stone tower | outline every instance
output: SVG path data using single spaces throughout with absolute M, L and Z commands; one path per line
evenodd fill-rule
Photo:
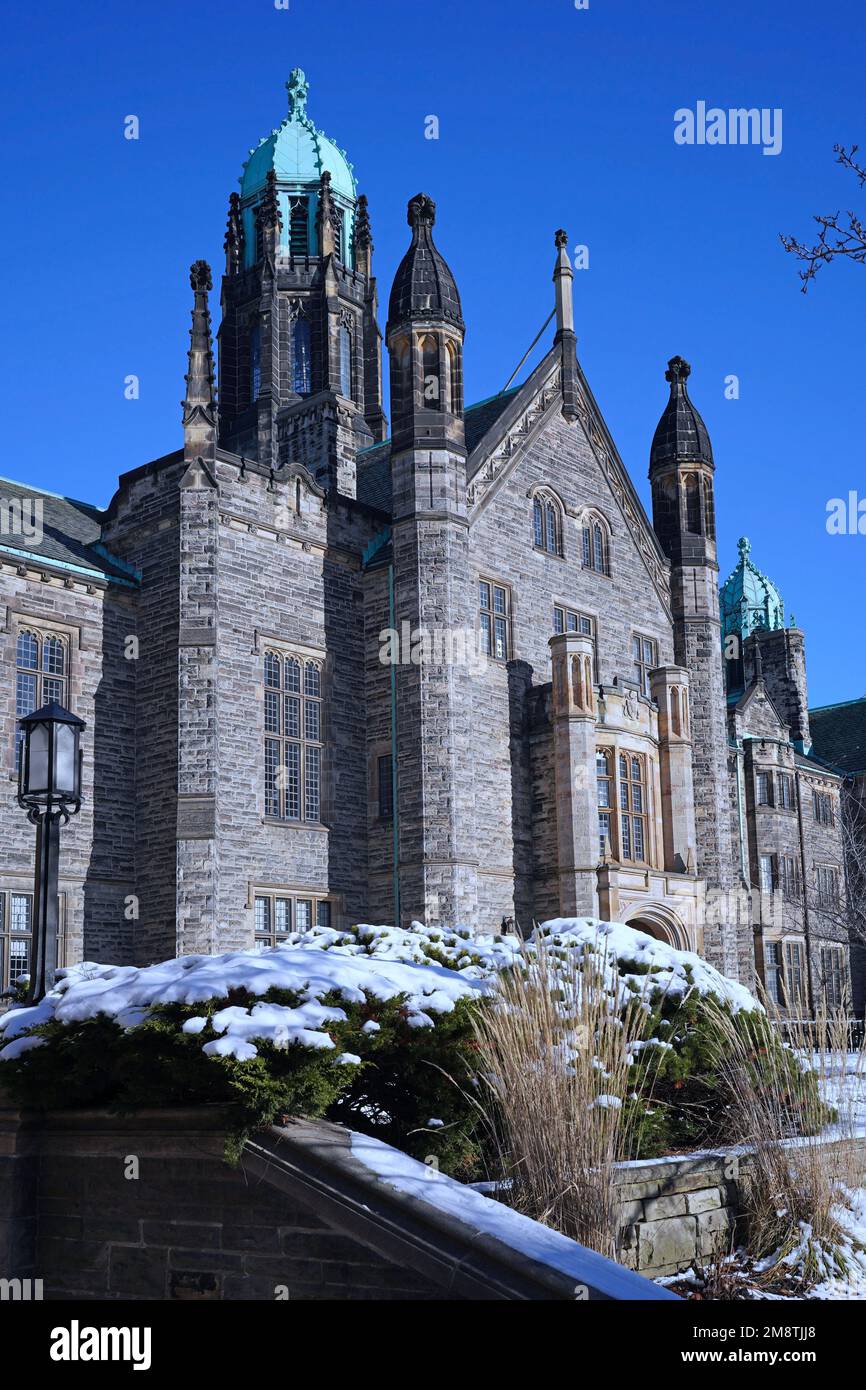
M 452 640 L 455 632 L 470 642 L 474 633 L 473 587 L 470 579 L 462 373 L 464 329 L 460 299 L 452 273 L 433 243 L 434 202 L 420 193 L 408 205 L 411 244 L 397 271 L 390 296 L 387 335 L 390 364 L 392 419 L 391 471 L 393 499 L 392 537 L 396 626 L 426 635 L 429 644 L 419 663 L 403 660 L 397 669 L 397 742 L 400 917 L 404 923 L 416 916 L 429 922 L 476 924 L 477 902 L 472 755 L 472 683 L 470 667 Z
M 708 884 L 704 950 L 707 959 L 733 978 L 745 977 L 752 966 L 748 916 L 739 891 L 741 884 L 731 827 L 725 688 L 722 661 L 713 485 L 714 463 L 709 435 L 702 418 L 690 400 L 687 385 L 691 367 L 679 356 L 668 363 L 669 400 L 657 426 L 651 447 L 649 476 L 652 490 L 653 526 L 671 565 L 671 594 L 676 662 L 690 672 L 697 870 Z
M 323 487 L 347 496 L 356 496 L 356 452 L 385 437 L 376 283 L 372 273 L 372 240 L 366 199 L 357 195 L 355 178 L 345 154 L 316 127 L 306 111 L 308 84 L 302 70 L 295 69 L 288 80 L 289 116 L 251 152 L 243 171 L 240 193 L 231 194 L 225 243 L 226 263 L 222 286 L 222 323 L 219 334 L 221 447 L 275 468 L 301 458 Z

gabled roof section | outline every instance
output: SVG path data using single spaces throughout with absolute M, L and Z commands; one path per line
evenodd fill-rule
M 783 719 L 766 689 L 762 681 L 753 684 L 737 701 L 734 707 L 734 714 L 743 723 L 742 734 L 759 739 L 766 734 L 766 730 L 757 730 L 748 728 L 747 723 L 748 714 L 752 705 L 757 702 L 761 705 L 762 712 L 769 714 L 771 720 L 775 720 L 780 734 L 789 727 Z
M 866 696 L 857 699 L 809 710 L 810 729 L 812 740 L 812 756 L 822 763 L 845 773 L 852 774 L 866 772 Z
M 0 482 L 0 499 L 4 505 L 4 522 L 0 535 L 0 555 L 37 563 L 42 562 L 50 567 L 123 584 L 138 583 L 138 572 L 102 545 L 102 527 L 106 512 L 93 505 L 3 478 Z M 26 516 L 35 518 L 38 514 L 29 510 L 35 502 L 41 503 L 41 524 L 32 535 L 11 533 L 6 522 L 10 504 L 24 504 Z

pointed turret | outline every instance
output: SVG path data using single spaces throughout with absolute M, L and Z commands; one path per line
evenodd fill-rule
M 649 476 L 652 487 L 654 529 L 667 556 L 675 563 L 716 563 L 716 545 L 713 488 L 714 461 L 709 435 L 702 418 L 690 399 L 687 382 L 692 368 L 680 355 L 669 360 L 665 378 L 670 383 L 670 397 L 657 426 L 651 446 Z
M 198 260 L 191 266 L 190 283 L 194 293 L 185 397 L 183 401 L 184 454 L 188 463 L 200 457 L 206 464 L 215 462 L 218 425 L 218 413 L 214 385 L 215 381 L 208 293 L 212 288 L 211 270 L 206 261 Z
M 391 291 L 386 333 L 391 365 L 392 460 L 405 448 L 425 449 L 449 448 L 465 452 L 463 412 L 462 355 L 465 330 L 459 293 L 452 272 L 433 241 L 436 203 L 423 192 L 409 201 L 407 219 L 412 231 L 411 243 L 397 271 Z M 466 475 L 463 464 L 463 482 L 458 490 L 461 507 Z

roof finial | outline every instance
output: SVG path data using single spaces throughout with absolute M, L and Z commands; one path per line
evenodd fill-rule
M 286 85 L 289 97 L 289 112 L 291 116 L 306 117 L 306 104 L 309 85 L 303 70 L 299 68 L 294 68 L 291 73 Z
M 436 204 L 430 196 L 422 192 L 409 201 L 407 217 L 408 223 L 413 229 L 422 226 L 433 226 L 435 221 Z
M 745 562 L 749 557 L 751 549 L 751 544 L 748 538 L 744 536 L 738 539 L 738 551 L 741 561 Z
M 690 364 L 678 355 L 669 360 L 665 378 L 671 385 L 673 391 L 680 386 L 684 387 L 691 370 Z

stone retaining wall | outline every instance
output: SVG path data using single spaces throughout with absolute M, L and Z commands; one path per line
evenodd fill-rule
M 672 1275 L 693 1265 L 702 1266 L 729 1250 L 747 1209 L 747 1189 L 752 1157 L 748 1151 L 732 1149 L 622 1164 L 618 1174 L 622 1236 L 621 1261 L 650 1278 Z M 837 1142 L 854 1149 L 861 1174 L 866 1172 L 866 1139 Z

